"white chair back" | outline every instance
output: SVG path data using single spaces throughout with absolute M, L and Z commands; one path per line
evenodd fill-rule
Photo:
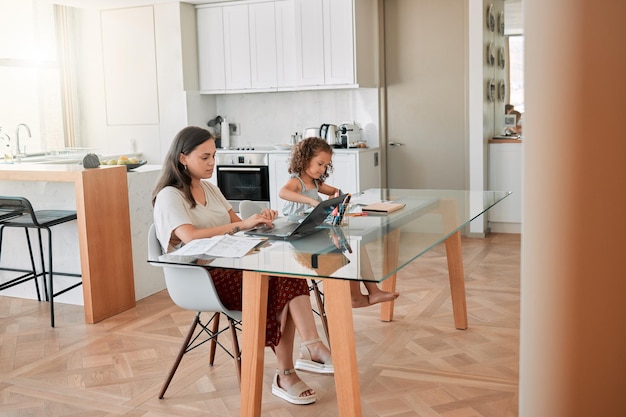
M 253 215 L 261 212 L 265 208 L 267 208 L 267 204 L 261 202 L 257 202 L 250 200 L 242 200 L 239 205 L 240 216 L 242 219 L 246 219 Z
M 185 265 L 163 264 L 159 264 L 151 262 L 151 265 L 163 268 L 167 290 L 175 304 L 184 309 L 195 311 L 223 313 L 236 320 L 240 321 L 242 315 L 240 311 L 230 310 L 223 306 L 213 282 L 208 269 L 197 266 Z M 162 253 L 160 244 L 156 236 L 154 225 L 151 225 L 149 230 L 148 245 L 148 260 L 156 260 Z

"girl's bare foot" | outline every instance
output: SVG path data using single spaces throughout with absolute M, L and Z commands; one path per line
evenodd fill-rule
M 357 295 L 352 295 L 351 299 L 352 303 L 352 308 L 358 308 L 365 307 L 370 305 L 369 297 L 360 293 Z
M 393 301 L 399 296 L 398 292 L 377 291 L 377 292 L 370 293 L 367 297 L 369 304 L 367 305 L 371 305 L 383 302 Z M 353 303 L 354 306 L 354 300 Z

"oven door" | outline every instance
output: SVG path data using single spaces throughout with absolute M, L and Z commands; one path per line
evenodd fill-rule
M 244 200 L 263 201 L 269 202 L 269 175 L 267 166 L 228 166 L 222 165 L 217 167 L 217 184 L 220 189 L 228 201 L 232 202 L 236 202 Z

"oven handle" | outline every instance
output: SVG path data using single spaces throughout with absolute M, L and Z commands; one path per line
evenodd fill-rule
M 221 166 L 219 169 L 221 171 L 229 171 L 248 172 L 260 172 L 262 168 L 259 167 L 255 168 L 250 167 L 250 168 L 227 167 L 225 167 Z

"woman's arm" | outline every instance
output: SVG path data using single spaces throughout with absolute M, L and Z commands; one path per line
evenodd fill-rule
M 184 224 L 175 229 L 173 233 L 185 244 L 193 240 L 203 238 L 208 238 L 219 235 L 229 234 L 233 234 L 243 230 L 252 228 L 261 224 L 265 224 L 271 226 L 274 219 L 277 215 L 277 212 L 269 209 L 264 209 L 261 213 L 252 215 L 248 219 L 242 220 L 231 208 L 228 213 L 230 218 L 230 223 L 210 228 L 197 228 L 191 224 Z

